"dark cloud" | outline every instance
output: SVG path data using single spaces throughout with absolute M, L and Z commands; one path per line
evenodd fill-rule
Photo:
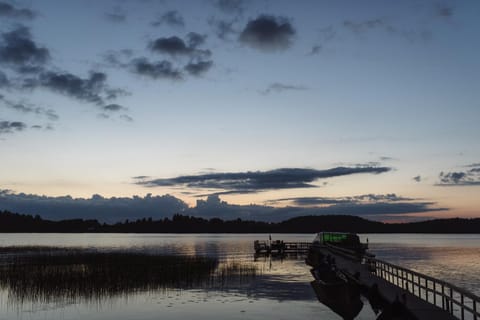
M 204 44 L 206 40 L 207 36 L 208 35 L 202 35 L 198 33 L 194 32 L 191 32 L 187 34 L 187 40 L 189 48 L 191 48 L 193 49 L 199 46 Z
M 274 203 L 283 202 L 287 201 L 299 206 L 312 206 L 340 204 L 357 204 L 378 203 L 408 201 L 416 200 L 414 199 L 398 196 L 392 192 L 391 194 L 367 194 L 355 196 L 343 197 L 306 197 L 284 198 L 271 201 L 269 202 Z
M 393 203 L 385 202 L 380 202 L 376 203 L 362 203 L 338 204 L 331 206 L 319 208 L 312 210 L 318 214 L 329 214 L 354 215 L 375 218 L 376 215 L 380 220 L 383 216 L 394 215 L 402 215 L 416 213 L 446 211 L 450 209 L 444 208 L 431 207 L 436 204 L 433 202 L 397 202 Z
M 216 7 L 221 11 L 224 13 L 229 14 L 241 15 L 244 11 L 244 0 L 216 0 L 214 3 L 215 7 Z
M 465 167 L 471 168 L 475 168 L 480 167 L 480 163 L 473 163 L 465 166 Z
M 130 116 L 125 114 L 121 114 L 123 115 L 120 115 L 120 119 L 121 119 L 127 122 L 132 122 L 135 120 Z
M 36 15 L 32 10 L 23 8 L 21 9 L 16 8 L 10 4 L 2 1 L 1 3 L 0 1 L 0 17 L 9 18 L 17 18 L 30 20 L 34 19 Z
M 128 93 L 122 89 L 110 88 L 107 84 L 107 75 L 102 72 L 91 71 L 87 78 L 82 78 L 76 75 L 66 72 L 61 72 L 47 71 L 40 74 L 37 78 L 27 79 L 23 87 L 32 89 L 39 88 L 44 88 L 84 102 L 95 104 L 104 111 L 110 112 L 119 110 L 113 110 L 116 108 L 121 108 L 120 110 L 128 110 L 124 107 L 113 103 L 106 103 L 106 101 Z M 108 115 L 104 114 L 103 118 L 108 118 Z
M 111 67 L 125 69 L 135 74 L 154 79 L 159 79 L 182 80 L 186 74 L 197 76 L 204 75 L 213 65 L 213 61 L 210 59 L 211 51 L 197 48 L 206 43 L 207 35 L 201 34 L 194 32 L 190 32 L 186 35 L 185 40 L 175 36 L 159 38 L 150 42 L 149 47 L 153 52 L 167 55 L 173 58 L 172 61 L 165 59 L 157 61 L 152 61 L 145 57 L 138 57 L 131 59 L 132 52 L 116 51 L 109 51 L 104 57 L 105 62 Z
M 14 102 L 6 98 L 2 95 L 0 95 L 0 101 L 8 108 L 15 111 L 22 113 L 30 113 L 42 116 L 45 116 L 48 120 L 55 121 L 59 119 L 58 115 L 55 111 L 51 109 L 47 109 L 40 107 L 36 107 L 31 104 L 22 101 L 20 102 Z
M 188 73 L 195 76 L 199 76 L 202 75 L 208 71 L 213 65 L 213 61 L 209 60 L 210 61 L 205 61 L 191 62 L 187 64 L 184 68 Z
M 43 126 L 41 125 L 34 125 L 30 127 L 33 129 L 48 131 L 54 130 L 54 127 L 50 124 L 48 124 Z
M 239 36 L 239 40 L 243 43 L 253 48 L 267 52 L 284 50 L 290 47 L 296 32 L 292 25 L 286 18 L 267 15 L 261 15 L 253 20 L 249 21 Z
M 166 60 L 159 61 L 155 62 L 151 62 L 145 58 L 138 58 L 133 60 L 130 64 L 130 68 L 133 73 L 144 76 L 154 79 L 165 79 L 178 80 L 182 79 L 182 72 L 175 68 L 172 63 Z
M 27 214 L 38 214 L 44 218 L 56 220 L 65 219 L 81 218 L 86 219 L 97 219 L 103 222 L 117 222 L 127 219 L 131 220 L 146 217 L 151 217 L 156 219 L 160 219 L 166 217 L 170 217 L 174 214 L 184 212 L 188 207 L 184 202 L 170 195 L 156 196 L 149 194 L 144 197 L 136 196 L 130 197 L 118 197 L 106 198 L 99 195 L 94 195 L 90 198 L 73 198 L 70 196 L 52 197 L 21 193 L 15 193 L 9 190 L 0 190 L 0 206 L 3 210 L 7 210 Z
M 422 178 L 419 174 L 418 176 L 413 177 L 413 180 L 417 182 L 421 182 Z
M 105 100 L 110 100 L 115 99 L 122 96 L 128 96 L 132 94 L 128 91 L 124 89 L 118 88 L 111 88 L 108 87 L 104 88 L 104 90 Z
M 186 44 L 180 37 L 172 36 L 174 37 L 163 38 L 159 38 L 151 43 L 150 48 L 154 51 L 161 53 L 165 53 L 173 56 L 178 55 L 187 55 L 191 54 L 192 49 L 186 45 Z
M 144 180 L 150 178 L 150 176 L 142 175 L 138 176 L 131 177 L 133 178 L 131 179 L 138 180 Z
M 382 161 L 386 161 L 395 160 L 394 158 L 387 156 L 381 156 L 378 158 Z
M 23 131 L 27 128 L 27 126 L 24 122 L 16 121 L 11 122 L 9 121 L 0 121 L 0 135 L 2 134 Z
M 105 53 L 103 56 L 104 61 L 106 62 L 108 66 L 115 67 L 127 67 L 128 65 L 128 60 L 130 60 L 133 54 L 133 51 L 129 49 L 124 49 L 117 51 L 111 50 Z
M 105 13 L 105 17 L 110 21 L 116 23 L 121 23 L 126 22 L 127 17 L 126 16 L 125 14 L 117 12 L 113 12 L 111 13 Z
M 332 169 L 322 170 L 295 168 L 284 168 L 266 171 L 227 173 L 213 173 L 185 176 L 180 176 L 172 178 L 160 179 L 148 179 L 141 181 L 135 181 L 136 184 L 144 185 L 149 187 L 160 186 L 171 186 L 184 187 L 199 189 L 221 189 L 225 191 L 256 192 L 267 190 L 298 188 L 306 188 L 317 187 L 311 182 L 322 179 L 361 173 L 368 173 L 377 174 L 387 172 L 392 168 L 384 167 L 337 167 Z
M 46 63 L 50 62 L 50 54 L 48 49 L 40 46 L 33 41 L 29 28 L 20 25 L 11 31 L 1 34 L 0 47 L 0 63 L 12 69 L 15 74 L 12 84 L 4 74 L 0 72 L 0 86 L 7 86 L 11 89 L 19 90 L 44 88 L 88 103 L 93 103 L 102 108 L 108 106 L 107 101 L 128 94 L 125 90 L 109 87 L 106 82 L 108 76 L 102 72 L 91 72 L 86 79 L 71 73 L 60 71 Z M 30 113 L 44 116 L 53 121 L 59 118 L 54 110 L 37 107 L 27 102 L 13 102 L 6 99 L 2 96 L 0 100 L 4 105 L 13 110 L 24 113 Z
M 322 50 L 322 46 L 320 45 L 313 45 L 309 53 L 307 54 L 312 55 L 316 55 L 320 54 L 321 50 Z
M 36 85 L 40 86 L 65 95 L 84 101 L 94 103 L 100 105 L 104 104 L 102 95 L 105 93 L 107 74 L 100 72 L 90 72 L 89 77 L 87 78 L 81 78 L 71 73 L 55 72 L 49 71 L 41 74 Z
M 423 42 L 430 40 L 432 36 L 431 31 L 424 29 L 420 29 L 414 26 L 410 29 L 405 29 L 405 28 L 396 26 L 383 18 L 374 18 L 369 20 L 359 21 L 345 20 L 343 23 L 343 27 L 358 35 L 361 35 L 374 30 L 381 30 L 385 32 L 390 35 L 400 37 L 405 39 L 410 42 L 424 41 Z
M 38 46 L 33 40 L 29 29 L 23 26 L 20 26 L 12 31 L 3 33 L 2 36 L 2 40 L 0 44 L 0 63 L 7 65 L 22 73 L 39 72 L 50 58 L 49 50 L 43 47 Z
M 319 207 L 301 206 L 276 207 L 261 205 L 234 205 L 221 200 L 218 195 L 209 195 L 206 200 L 198 200 L 195 207 L 189 207 L 183 201 L 170 195 L 156 196 L 148 194 L 144 197 L 138 196 L 119 198 L 106 198 L 99 195 L 94 195 L 90 198 L 74 198 L 70 196 L 52 197 L 13 192 L 9 190 L 0 190 L 0 205 L 1 209 L 28 214 L 38 214 L 44 218 L 55 220 L 80 218 L 87 219 L 97 219 L 102 222 L 115 222 L 150 217 L 154 219 L 160 219 L 171 216 L 176 213 L 206 218 L 211 218 L 215 217 L 230 220 L 239 218 L 252 220 L 277 222 L 298 216 L 327 215 L 337 214 L 362 216 L 377 220 L 383 220 L 391 216 L 402 216 L 402 219 L 409 218 L 402 215 L 407 214 L 444 211 L 449 209 L 434 207 L 435 203 L 427 202 L 410 201 L 406 198 L 389 194 L 385 195 L 369 195 L 348 197 L 335 201 L 335 198 L 326 199 Z M 360 197 L 378 199 L 380 200 L 352 200 Z M 138 181 L 149 177 L 139 176 Z
M 285 91 L 301 91 L 306 90 L 309 88 L 302 86 L 292 85 L 280 83 L 276 82 L 278 83 L 273 83 L 269 85 L 266 89 L 262 91 L 263 94 L 267 94 L 275 92 L 275 93 L 279 93 Z
M 0 70 L 0 88 L 6 87 L 10 85 L 10 82 L 6 75 Z
M 185 26 L 185 22 L 183 17 L 179 12 L 175 10 L 171 10 L 162 15 L 162 16 L 155 21 L 151 23 L 151 25 L 157 27 L 165 24 L 174 27 L 183 27 Z
M 219 39 L 224 40 L 229 40 L 231 36 L 235 36 L 239 34 L 239 31 L 233 26 L 235 25 L 237 21 L 236 19 L 229 21 L 221 19 L 217 19 L 213 17 L 212 17 L 208 20 L 208 24 L 213 28 L 215 34 Z
M 104 17 L 109 21 L 115 23 L 123 23 L 127 21 L 127 16 L 124 10 L 120 6 L 116 6 L 111 12 L 108 12 L 104 13 Z
M 358 33 L 362 33 L 371 29 L 388 26 L 386 22 L 382 19 L 378 18 L 374 19 L 373 19 L 362 21 L 356 21 L 346 20 L 343 22 L 343 26 L 353 32 Z
M 403 220 L 408 218 L 407 214 L 445 211 L 449 208 L 441 208 L 435 207 L 435 203 L 431 202 L 406 201 L 400 200 L 406 198 L 398 197 L 393 201 L 386 200 L 372 201 L 363 201 L 339 199 L 332 198 L 324 200 L 321 204 L 317 203 L 317 207 L 303 206 L 274 207 L 255 205 L 233 205 L 221 200 L 217 195 L 211 195 L 205 200 L 197 200 L 197 206 L 188 210 L 189 214 L 208 218 L 217 217 L 225 219 L 233 219 L 237 218 L 276 222 L 300 216 L 323 215 L 351 215 L 367 217 L 374 220 L 385 220 L 392 216 L 401 216 Z M 378 198 L 384 198 L 388 199 L 392 195 L 374 195 Z M 347 197 L 353 199 L 357 197 Z
M 440 172 L 439 177 L 440 181 L 436 184 L 439 186 L 480 186 L 480 166 L 471 165 L 469 170 L 465 171 L 451 172 Z
M 116 104 L 109 104 L 102 107 L 103 110 L 109 112 L 116 112 L 126 110 L 126 108 L 120 105 Z
M 453 16 L 455 8 L 452 6 L 444 4 L 438 4 L 436 7 L 436 12 L 437 16 L 445 18 L 449 18 Z
M 332 25 L 327 26 L 329 27 L 325 27 L 318 30 L 319 37 L 320 39 L 323 43 L 328 42 L 334 39 L 337 33 L 337 32 Z
M 151 42 L 149 46 L 152 51 L 163 54 L 169 55 L 173 57 L 180 56 L 187 56 L 193 58 L 199 58 L 210 57 L 211 53 L 209 50 L 202 50 L 190 45 L 192 43 L 187 44 L 184 40 L 176 36 L 169 37 L 159 38 Z M 199 45 L 197 34 L 191 32 L 188 37 L 188 42 L 195 38 L 194 43 L 197 45 Z M 194 36 L 190 36 L 193 34 Z

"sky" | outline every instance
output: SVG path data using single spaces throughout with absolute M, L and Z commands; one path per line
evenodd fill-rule
M 275 221 L 304 214 L 351 214 L 382 221 L 406 221 L 438 217 L 480 217 L 480 101 L 479 1 L 282 1 L 216 0 L 178 1 L 131 0 L 79 1 L 0 1 L 0 208 L 51 218 L 95 217 L 107 221 L 148 216 L 161 218 L 178 212 L 208 217 L 245 218 Z

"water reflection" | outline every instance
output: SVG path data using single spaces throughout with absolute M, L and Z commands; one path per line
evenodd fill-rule
M 257 273 L 257 267 L 251 263 L 228 260 L 220 262 L 217 258 L 202 256 L 162 255 L 147 253 L 120 251 L 103 252 L 81 249 L 70 249 L 50 247 L 16 247 L 12 248 L 0 248 L 3 254 L 2 265 L 0 265 L 0 288 L 7 291 L 9 299 L 16 303 L 32 302 L 41 303 L 62 302 L 75 303 L 79 301 L 100 301 L 117 296 L 126 296 L 133 293 L 144 292 L 165 292 L 169 289 L 187 289 L 202 288 L 206 289 L 236 287 L 253 279 Z
M 413 320 L 417 318 L 410 312 L 406 306 L 406 295 L 398 296 L 394 301 L 388 301 L 379 290 L 379 286 L 375 282 L 373 285 L 361 280 L 361 271 L 353 274 L 337 266 L 335 257 L 332 257 L 329 253 L 313 250 L 309 252 L 305 262 L 312 267 L 311 272 L 315 280 L 310 283 L 317 296 L 318 300 L 344 319 L 351 320 L 356 318 L 362 310 L 364 304 L 361 299 L 361 295 L 367 299 L 371 306 L 372 311 L 377 315 L 374 318 L 378 320 L 387 320 L 396 319 Z
M 178 320 L 186 318 L 194 318 L 199 320 L 234 319 L 322 319 L 327 320 L 340 319 L 330 309 L 319 302 L 310 284 L 312 277 L 302 257 L 254 257 L 253 239 L 268 239 L 268 235 L 257 235 L 153 234 L 0 234 L 0 246 L 62 246 L 61 250 L 74 248 L 95 252 L 127 251 L 133 253 L 169 256 L 213 258 L 218 264 L 213 269 L 213 274 L 230 262 L 232 273 L 228 272 L 227 281 L 206 282 L 191 286 L 169 285 L 149 291 L 142 286 L 136 287 L 124 294 L 110 296 L 105 295 L 99 300 L 86 300 L 77 296 L 75 300 L 67 301 L 61 297 L 52 297 L 51 303 L 24 300 L 22 305 L 14 304 L 16 299 L 3 284 L 0 289 L 0 319 L 96 319 L 100 320 L 143 319 L 167 319 Z M 371 248 L 379 258 L 462 285 L 464 281 L 474 291 L 480 289 L 480 265 L 477 260 L 480 255 L 480 236 L 434 235 L 417 236 L 413 238 L 409 235 L 368 235 Z M 235 267 L 231 266 L 235 263 L 248 266 L 254 265 L 256 269 L 255 277 L 233 277 Z M 275 239 L 304 242 L 312 240 L 313 235 L 289 235 L 271 235 Z M 364 306 L 356 319 L 376 319 L 375 315 L 367 300 L 363 299 Z M 0 252 L 0 265 L 4 265 L 14 252 Z M 124 279 L 134 278 L 129 273 Z M 459 251 L 464 241 L 467 245 Z

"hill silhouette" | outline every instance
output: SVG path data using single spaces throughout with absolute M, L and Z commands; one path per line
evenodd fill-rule
M 25 215 L 0 210 L 0 233 L 45 233 L 49 232 L 64 233 L 193 233 L 313 233 L 321 231 L 332 231 L 362 233 L 480 233 L 480 218 L 468 219 L 461 218 L 428 220 L 420 222 L 400 223 L 386 223 L 368 220 L 357 216 L 335 215 L 307 216 L 293 218 L 277 223 L 244 220 L 238 219 L 225 221 L 217 218 L 207 219 L 176 214 L 171 218 L 166 218 L 159 220 L 148 218 L 139 219 L 134 221 L 126 221 L 113 224 L 100 223 L 96 220 L 87 220 L 77 219 L 54 221 L 43 219 L 39 216 Z

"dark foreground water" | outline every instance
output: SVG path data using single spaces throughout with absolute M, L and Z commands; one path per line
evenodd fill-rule
M 66 269 L 68 274 L 62 274 L 62 266 L 46 271 L 30 265 L 27 274 L 37 277 L 45 272 L 54 272 L 56 279 L 50 279 L 48 283 L 29 282 L 29 275 L 23 278 L 22 286 L 6 282 L 0 282 L 0 319 L 182 319 L 193 318 L 201 320 L 230 319 L 337 319 L 341 318 L 318 302 L 309 283 L 312 278 L 302 256 L 285 258 L 253 257 L 253 239 L 267 240 L 269 235 L 215 235 L 193 234 L 186 235 L 162 234 L 0 234 L 0 247 L 21 246 L 49 246 L 82 249 L 99 254 L 107 252 L 128 253 L 134 256 L 122 255 L 105 276 L 98 278 L 88 287 L 80 286 L 75 282 L 75 274 L 86 270 Z M 448 281 L 480 295 L 480 235 L 384 235 L 370 234 L 360 236 L 364 242 L 368 238 L 371 250 L 379 258 Z M 150 267 L 143 271 L 115 268 L 116 264 L 135 259 L 135 253 L 142 254 L 196 257 L 187 261 L 199 269 L 191 283 L 178 280 L 184 270 L 179 267 L 167 270 L 169 276 L 161 278 L 159 283 L 148 283 Z M 275 239 L 290 241 L 311 241 L 314 235 L 271 235 Z M 367 301 L 357 319 L 376 319 Z M 12 253 L 0 254 L 0 264 L 9 263 Z M 169 258 L 172 264 L 179 263 L 175 258 Z M 214 278 L 207 278 L 206 274 L 214 274 Z M 207 260 L 197 259 L 204 256 Z

